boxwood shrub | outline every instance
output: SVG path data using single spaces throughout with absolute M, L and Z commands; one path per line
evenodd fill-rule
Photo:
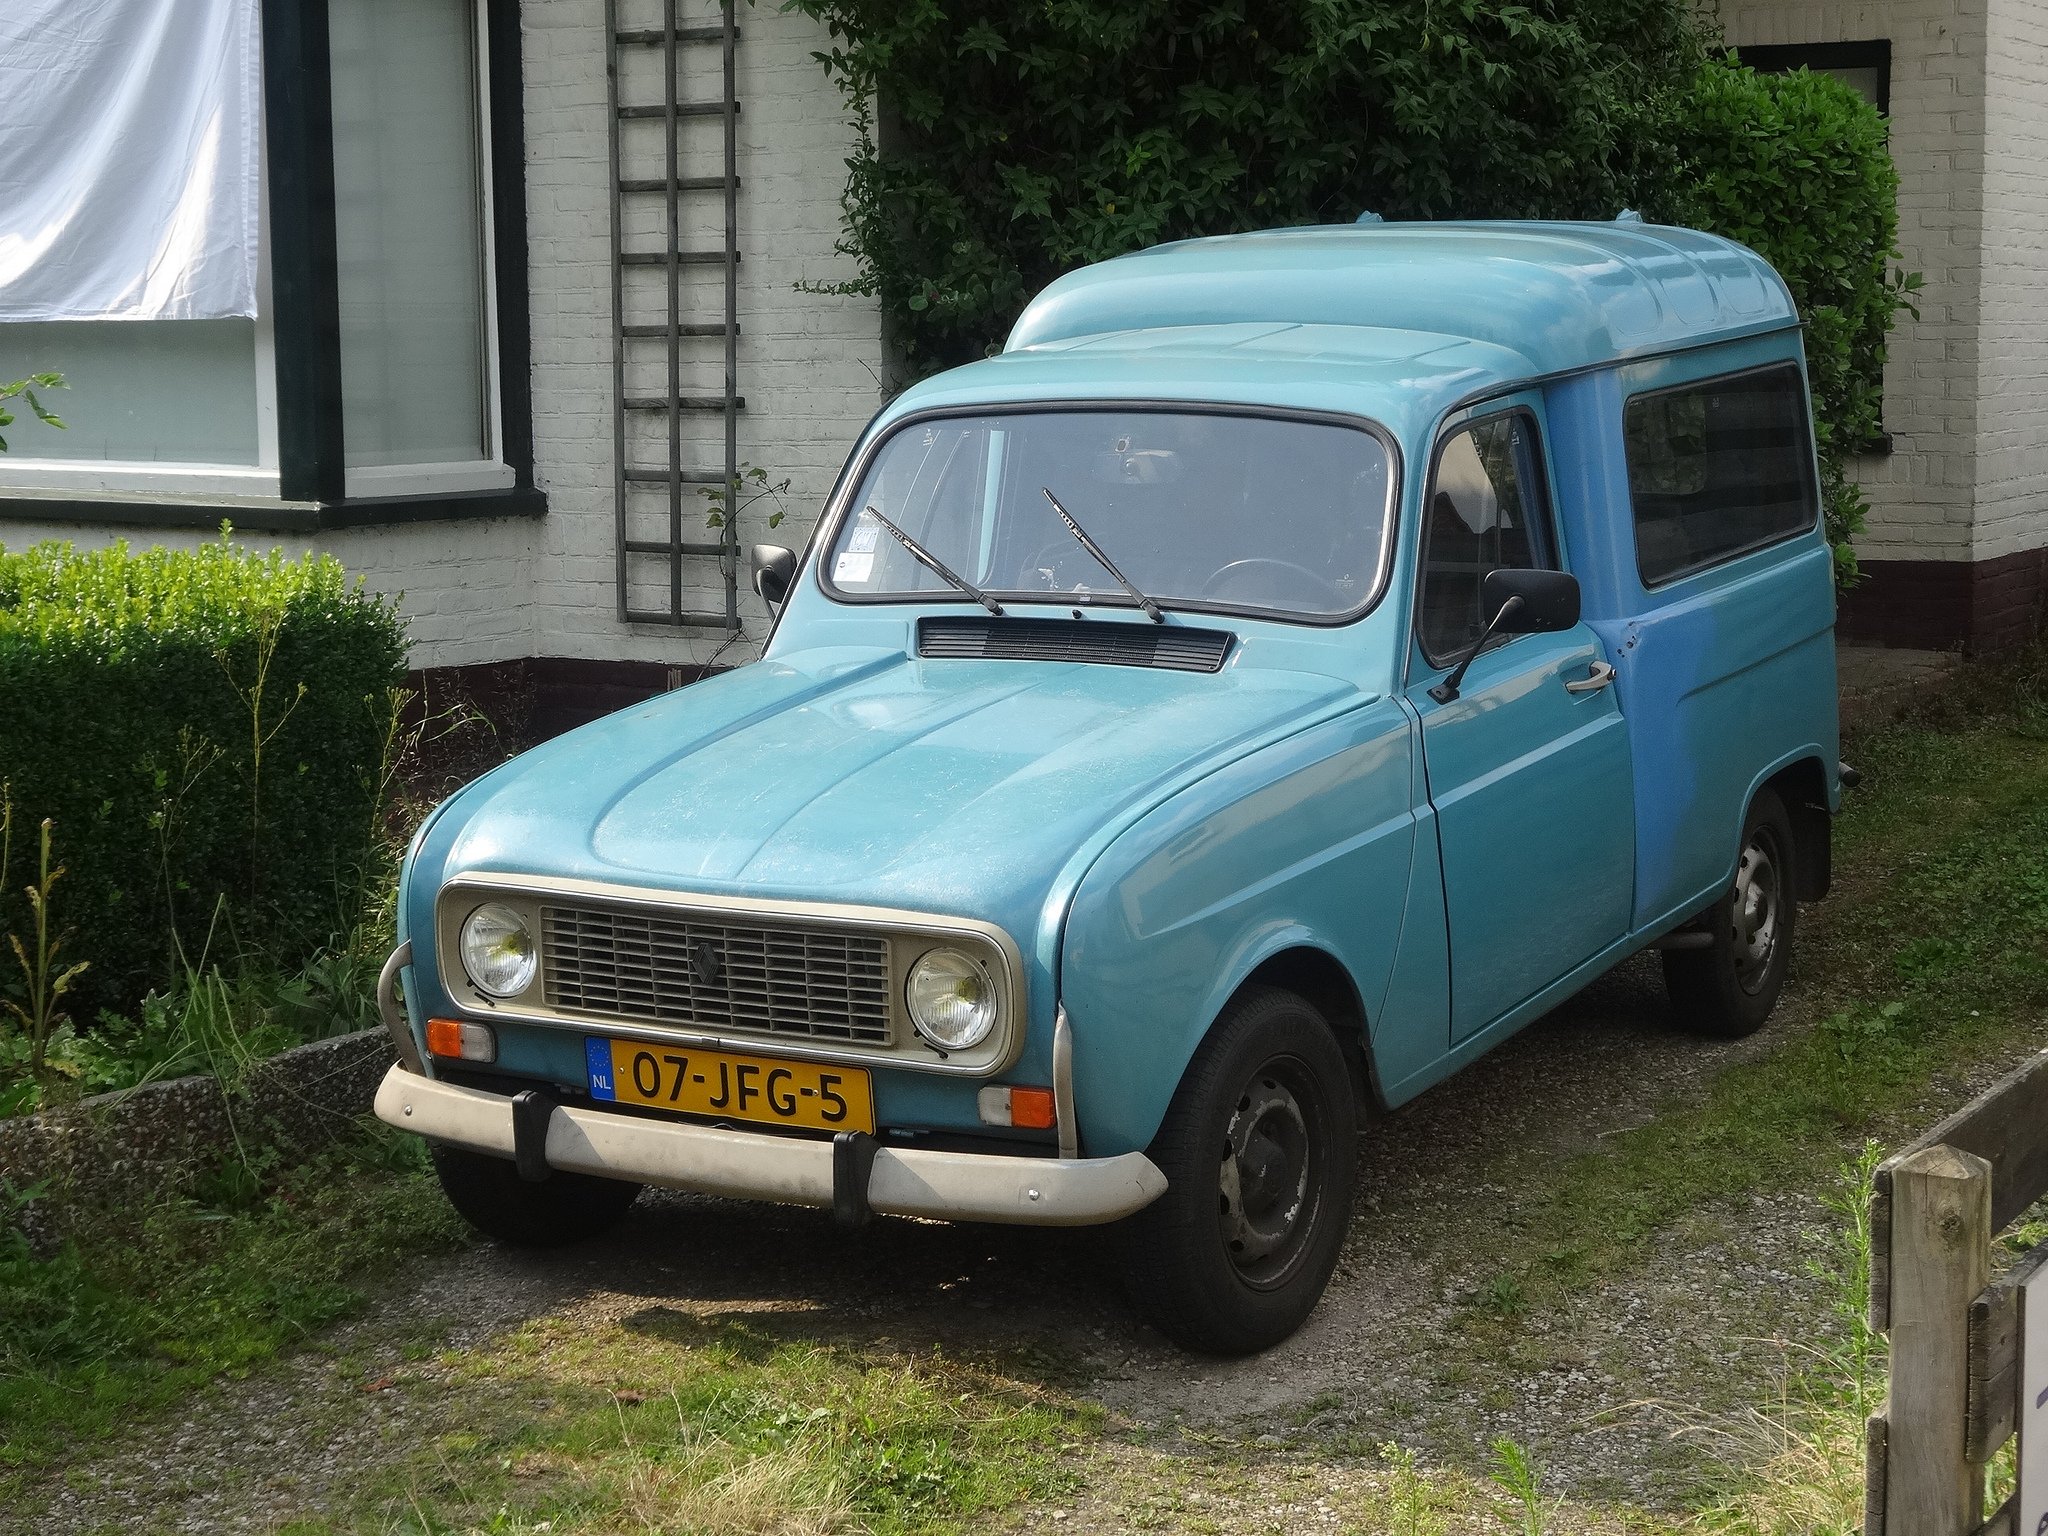
M 79 550 L 62 543 L 0 553 L 0 775 L 14 803 L 14 861 L 0 892 L 0 935 L 24 932 L 36 825 L 52 818 L 56 859 L 68 870 L 52 901 L 56 927 L 72 931 L 65 958 L 90 962 L 67 1003 L 80 1024 L 168 982 L 178 954 L 222 960 L 253 953 L 286 968 L 356 921 L 382 853 L 378 817 L 384 761 L 407 652 L 402 626 L 390 601 L 364 592 L 330 556 L 254 555 L 232 546 L 223 538 L 195 549 Z M 20 983 L 1 939 L 0 987 Z

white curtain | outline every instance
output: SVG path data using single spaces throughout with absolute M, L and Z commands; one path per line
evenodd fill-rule
M 257 0 L 5 0 L 0 5 L 0 321 L 212 319 L 256 314 L 260 187 L 261 65 Z

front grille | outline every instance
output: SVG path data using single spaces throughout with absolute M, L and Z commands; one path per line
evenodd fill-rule
M 1010 617 L 933 617 L 920 618 L 917 631 L 919 656 L 929 658 L 1044 660 L 1129 666 L 1212 673 L 1221 669 L 1233 639 L 1230 632 L 1171 624 L 1159 625 L 1103 620 L 1071 620 Z
M 547 1005 L 564 1012 L 711 1030 L 743 1030 L 813 1040 L 885 1045 L 891 1041 L 889 944 L 887 938 L 868 934 L 731 924 L 664 910 L 542 906 L 542 967 Z

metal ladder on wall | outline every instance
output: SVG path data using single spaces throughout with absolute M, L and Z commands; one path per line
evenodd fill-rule
M 738 631 L 739 543 L 729 495 L 722 528 L 710 530 L 704 487 L 732 487 L 738 475 L 737 415 L 746 406 L 737 386 L 737 121 L 735 0 L 722 0 L 717 21 L 693 24 L 678 21 L 678 0 L 660 0 L 659 27 L 621 27 L 620 0 L 606 0 L 610 126 L 617 603 L 623 621 Z M 707 145 L 685 146 L 685 125 L 714 119 L 722 122 L 722 166 L 717 172 L 684 174 L 685 167 L 703 162 Z M 686 393 L 685 368 L 702 369 L 711 340 L 723 340 L 723 391 Z M 686 243 L 686 234 L 710 223 L 706 204 L 713 193 L 722 195 L 722 248 Z M 659 101 L 621 101 L 622 89 L 632 92 L 657 53 L 661 85 Z M 722 319 L 701 318 L 712 306 L 694 274 L 723 269 Z M 660 249 L 630 248 L 649 238 L 648 202 L 660 199 Z M 710 75 L 715 55 L 722 87 L 716 97 L 686 87 Z M 658 152 L 631 128 L 642 121 L 659 124 Z M 650 296 L 634 276 L 644 270 L 659 278 L 660 292 Z M 723 419 L 722 447 L 706 428 L 713 415 Z M 647 376 L 658 361 L 666 367 L 651 388 Z M 703 562 L 716 560 L 716 584 Z

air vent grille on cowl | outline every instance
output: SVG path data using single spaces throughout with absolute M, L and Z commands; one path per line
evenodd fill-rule
M 1070 620 L 1029 618 L 927 617 L 918 622 L 918 654 L 924 658 L 1039 660 L 1145 667 L 1194 672 L 1218 672 L 1228 654 L 1233 636 L 1227 631 L 1169 624 L 1138 623 L 1115 620 Z

